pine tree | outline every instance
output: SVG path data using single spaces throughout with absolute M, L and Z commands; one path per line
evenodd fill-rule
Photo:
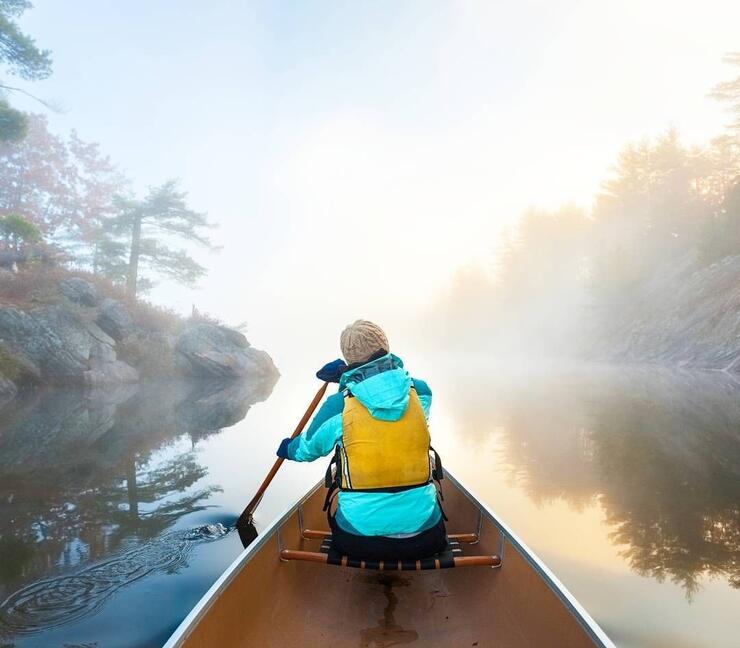
M 205 214 L 191 209 L 186 204 L 186 193 L 178 190 L 176 181 L 170 180 L 157 187 L 151 187 L 147 195 L 141 200 L 130 197 L 118 197 L 117 202 L 118 214 L 107 221 L 105 229 L 108 236 L 108 245 L 118 242 L 125 242 L 125 248 L 118 248 L 118 257 L 111 259 L 113 271 L 120 271 L 124 250 L 128 258 L 126 264 L 126 287 L 129 294 L 134 297 L 139 290 L 148 286 L 151 280 L 142 276 L 141 268 L 147 268 L 157 274 L 166 276 L 186 285 L 191 285 L 206 273 L 205 268 L 195 261 L 184 247 L 172 247 L 173 241 L 197 244 L 210 250 L 215 249 L 203 232 L 212 227 Z
M 0 0 L 0 64 L 5 64 L 11 73 L 25 80 L 41 80 L 51 75 L 51 57 L 49 50 L 40 50 L 32 38 L 21 32 L 15 20 L 27 9 L 32 8 L 32 4 L 26 0 Z M 0 96 L 0 142 L 17 141 L 24 137 L 27 129 L 27 118 L 25 114 L 12 108 L 7 101 Z M 0 92 L 7 90 L 25 92 L 19 89 L 0 83 Z

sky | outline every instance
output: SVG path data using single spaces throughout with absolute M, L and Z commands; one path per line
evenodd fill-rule
M 516 1 L 360 0 L 353 2 L 182 0 L 37 0 L 20 22 L 41 46 L 53 50 L 54 74 L 47 80 L 22 86 L 64 109 L 49 116 L 52 129 L 61 134 L 75 128 L 84 140 L 97 141 L 140 190 L 178 177 L 194 208 L 209 213 L 220 252 L 198 256 L 210 271 L 195 289 L 162 282 L 151 299 L 185 313 L 194 305 L 231 324 L 246 322 L 250 341 L 279 355 L 308 346 L 336 347 L 337 331 L 355 317 L 377 319 L 393 332 L 443 290 L 459 267 L 490 266 L 501 232 L 528 206 L 552 208 L 569 201 L 588 207 L 622 145 L 675 126 L 688 142 L 701 142 L 718 133 L 729 118 L 706 93 L 730 73 L 721 56 L 740 49 L 740 3 L 730 0 L 687 3 L 660 0 Z M 37 111 L 40 106 L 16 97 L 16 105 Z

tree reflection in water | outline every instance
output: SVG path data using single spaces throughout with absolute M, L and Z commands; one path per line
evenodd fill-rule
M 632 385 L 623 401 L 605 401 L 594 411 L 594 438 L 607 520 L 615 528 L 610 537 L 616 542 L 627 545 L 622 554 L 638 573 L 651 576 L 661 581 L 667 578 L 683 586 L 689 598 L 698 590 L 701 575 L 726 578 L 732 587 L 740 588 L 740 390 L 730 383 L 717 382 L 715 378 L 695 377 L 682 382 L 679 387 L 663 382 L 651 390 L 636 391 Z
M 268 396 L 273 385 L 242 383 L 199 385 L 151 385 L 87 395 L 76 391 L 49 391 L 4 411 L 0 423 L 0 616 L 10 633 L 39 629 L 76 618 L 94 608 L 118 588 L 157 569 L 175 570 L 184 564 L 193 542 L 213 539 L 213 533 L 164 532 L 183 516 L 205 509 L 209 498 L 220 487 L 201 483 L 208 471 L 198 463 L 194 447 L 198 440 L 236 423 L 246 415 L 250 405 Z M 182 449 L 181 437 L 190 438 L 190 448 Z
M 690 374 L 645 370 L 593 370 L 508 381 L 500 378 L 476 381 L 481 391 L 470 390 L 453 405 L 462 415 L 466 430 L 489 431 L 492 424 L 502 430 L 503 456 L 511 477 L 537 502 L 563 499 L 579 511 L 598 500 L 612 528 L 610 540 L 625 547 L 620 553 L 637 573 L 662 581 L 666 578 L 682 586 L 690 599 L 697 590 L 702 576 L 722 577 L 733 587 L 740 587 L 740 386 L 733 378 L 715 374 Z M 480 403 L 486 403 L 486 422 L 481 421 Z

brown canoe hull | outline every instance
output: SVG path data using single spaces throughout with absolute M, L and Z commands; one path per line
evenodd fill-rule
M 281 549 L 317 552 L 321 539 L 304 537 L 304 530 L 323 530 L 328 527 L 322 508 L 324 490 L 317 487 L 273 525 L 241 555 L 198 604 L 168 642 L 167 647 L 204 648 L 214 646 L 392 646 L 414 644 L 425 646 L 529 646 L 568 647 L 612 645 L 603 632 L 539 560 L 504 526 L 450 476 L 444 481 L 445 509 L 450 518 L 448 532 L 466 534 L 481 532 L 478 544 L 462 544 L 464 556 L 502 556 L 501 568 L 471 567 L 431 571 L 370 571 L 280 558 Z

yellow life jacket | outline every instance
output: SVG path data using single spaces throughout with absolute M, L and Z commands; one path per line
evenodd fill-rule
M 429 452 L 430 448 L 430 436 L 424 412 L 415 390 L 411 388 L 409 394 L 409 402 L 405 412 L 398 421 L 386 421 L 373 418 L 369 411 L 356 397 L 346 397 L 342 417 L 343 432 L 342 444 L 338 446 L 337 482 L 340 489 L 357 491 L 367 490 L 390 491 L 403 490 L 428 483 L 432 480 Z

